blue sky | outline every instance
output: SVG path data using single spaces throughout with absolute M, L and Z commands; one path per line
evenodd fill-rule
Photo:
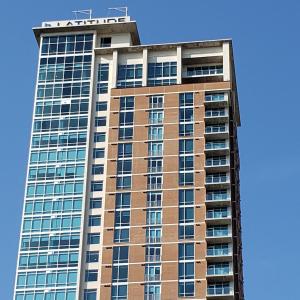
M 137 21 L 142 43 L 153 43 L 225 38 L 233 38 L 242 125 L 239 131 L 239 136 L 241 163 L 241 183 L 245 292 L 247 300 L 271 299 L 276 300 L 294 300 L 298 298 L 297 293 L 300 278 L 298 257 L 300 245 L 299 234 L 296 230 L 300 227 L 299 208 L 299 172 L 300 162 L 299 149 L 300 145 L 299 124 L 300 99 L 298 89 L 300 85 L 299 74 L 300 67 L 299 58 L 300 51 L 299 33 L 300 1 L 259 0 L 245 1 L 238 0 L 142 1 L 92 1 L 88 0 L 58 1 L 21 1 L 12 0 L 1 3 L 0 29 L 2 42 L 0 47 L 1 59 L 0 86 L 1 90 L 1 115 L 0 119 L 1 141 L 1 168 L 0 177 L 1 187 L 0 234 L 1 238 L 0 257 L 0 300 L 12 300 L 12 295 L 18 243 L 31 121 L 38 49 L 31 28 L 45 20 L 66 19 L 72 18 L 71 10 L 93 8 L 95 18 L 107 15 L 106 7 L 129 5 L 129 14 Z

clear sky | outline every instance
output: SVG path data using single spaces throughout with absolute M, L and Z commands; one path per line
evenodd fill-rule
M 181 1 L 153 0 L 103 1 L 80 0 L 23 1 L 9 0 L 1 2 L 0 28 L 1 32 L 0 52 L 1 56 L 0 73 L 1 104 L 0 117 L 1 143 L 1 161 L 0 182 L 1 186 L 0 235 L 0 300 L 11 300 L 14 280 L 28 150 L 38 50 L 31 28 L 46 20 L 67 19 L 72 18 L 71 10 L 93 8 L 93 17 L 105 17 L 107 13 L 106 8 L 127 5 L 131 16 L 137 21 L 142 43 L 156 43 L 225 38 L 233 38 L 236 69 L 242 125 L 239 131 L 241 166 L 241 188 L 243 235 L 245 292 L 247 300 L 299 300 L 299 262 L 300 246 L 299 189 L 300 146 L 299 121 L 300 103 L 299 94 L 300 81 L 299 70 L 300 44 L 299 39 L 300 1 L 258 0 L 247 1 L 237 0 L 191 0 Z

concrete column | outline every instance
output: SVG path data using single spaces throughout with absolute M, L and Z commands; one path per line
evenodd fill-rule
M 118 51 L 116 50 L 113 51 L 112 68 L 112 79 L 111 77 L 112 88 L 116 88 L 117 86 L 117 80 L 118 64 Z
M 230 43 L 227 42 L 223 43 L 223 76 L 223 80 L 226 81 L 230 81 L 231 79 L 231 75 L 230 77 L 231 72 L 230 67 L 230 49 L 229 44 Z
M 181 84 L 182 82 L 182 48 L 183 47 L 179 46 L 177 48 L 177 84 Z
M 148 49 L 143 49 L 143 71 L 142 82 L 142 86 L 147 86 L 147 81 L 148 65 Z

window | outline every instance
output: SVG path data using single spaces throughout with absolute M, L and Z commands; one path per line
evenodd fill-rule
M 210 237 L 229 236 L 229 232 L 230 233 L 227 225 L 214 225 L 216 226 L 211 226 L 207 227 L 207 230 L 206 234 L 209 238 Z
M 97 300 L 97 290 L 95 289 L 85 289 L 84 292 L 84 300 Z
M 207 269 L 207 275 L 226 275 L 230 273 L 230 267 L 229 262 L 224 262 L 220 263 L 208 264 Z
M 207 294 L 210 295 L 225 295 L 230 294 L 231 290 L 230 283 L 228 282 L 220 282 L 222 283 L 218 283 L 208 284 L 207 290 Z
M 161 265 L 159 264 L 146 264 L 145 269 L 145 281 L 160 281 L 161 279 Z
M 105 133 L 100 132 L 96 132 L 95 134 L 94 132 L 94 142 L 96 143 L 101 142 L 105 142 Z
M 151 245 L 146 247 L 146 260 L 147 262 L 160 261 L 161 257 L 161 247 L 160 245 L 154 246 Z
M 119 130 L 119 140 L 125 140 L 132 139 L 133 137 L 133 127 L 120 127 Z
M 179 122 L 193 122 L 194 120 L 194 115 L 193 108 L 180 108 L 179 113 Z
M 117 87 L 120 88 L 133 87 L 137 87 L 142 86 L 142 64 L 133 64 L 129 65 L 119 65 L 118 67 L 117 82 Z
M 104 173 L 104 165 L 102 164 L 96 164 L 98 165 L 93 165 L 92 168 L 92 175 L 100 175 Z
M 145 287 L 145 300 L 160 300 L 161 298 L 161 288 L 160 284 L 154 283 L 152 284 L 146 284 Z
M 193 139 L 181 139 L 183 140 L 179 140 L 179 154 L 189 154 L 193 153 Z
M 194 221 L 194 207 L 179 207 L 179 223 L 193 223 Z
M 129 228 L 117 228 L 116 230 L 115 228 L 114 235 L 114 242 L 116 243 L 129 242 Z
M 121 158 L 132 157 L 132 143 L 119 143 L 118 146 L 118 158 Z
M 93 157 L 94 159 L 99 158 L 104 158 L 105 153 L 105 149 L 103 148 L 94 148 L 93 151 Z
M 129 226 L 130 224 L 130 210 L 122 210 L 120 211 L 116 211 L 115 214 L 115 226 Z
M 152 124 L 161 124 L 163 121 L 163 111 L 161 110 L 151 110 L 149 113 L 149 123 Z
M 180 156 L 179 159 L 179 170 L 181 171 L 185 171 L 194 170 L 194 157 L 191 155 L 187 156 Z
M 112 267 L 112 282 L 127 282 L 128 278 L 128 265 L 117 265 Z
M 116 194 L 116 209 L 126 208 L 130 208 L 130 193 L 120 193 Z
M 164 99 L 163 95 L 156 95 L 154 96 L 150 96 L 149 101 L 149 108 L 151 109 L 162 108 L 163 106 Z
M 102 198 L 90 198 L 90 204 L 89 208 L 92 209 L 101 208 L 102 206 Z
M 150 86 L 167 85 L 176 84 L 177 80 L 176 81 L 177 73 L 177 62 L 163 62 L 161 63 L 149 63 L 148 66 L 148 85 Z
M 192 172 L 188 172 L 184 173 L 180 172 L 179 175 L 179 185 L 183 186 L 186 185 L 193 185 L 194 183 L 194 174 Z
M 217 201 L 226 200 L 230 199 L 230 196 L 228 191 L 226 190 L 216 190 L 212 191 L 207 191 L 206 196 L 206 201 Z
M 118 160 L 117 163 L 117 174 L 130 174 L 132 170 L 132 160 L 130 159 L 125 159 L 121 160 Z
M 126 126 L 133 125 L 133 111 L 123 111 L 125 112 L 120 112 L 119 122 L 119 126 Z
M 152 207 L 161 206 L 162 202 L 162 192 L 148 192 L 147 195 L 147 205 L 148 207 Z
M 192 136 L 194 133 L 194 127 L 193 123 L 189 124 L 179 124 L 179 136 Z
M 161 241 L 162 233 L 162 229 L 159 227 L 148 227 L 146 231 L 146 239 L 148 243 L 160 243 Z
M 129 247 L 127 246 L 118 246 L 113 248 L 113 264 L 119 264 L 128 263 L 128 255 Z
M 86 263 L 91 263 L 100 261 L 99 260 L 99 252 L 97 251 L 87 251 L 86 254 Z
M 109 47 L 111 47 L 111 37 L 101 37 L 100 40 L 100 47 L 104 48 Z
M 127 300 L 127 285 L 121 285 L 117 284 L 119 285 L 112 285 L 112 295 L 111 299 L 114 300 Z
M 128 97 L 121 97 L 120 100 L 120 111 L 129 110 L 133 110 L 134 108 L 134 97 L 130 96 Z
M 98 69 L 97 88 L 97 94 L 105 94 L 108 92 L 108 88 L 109 70 L 109 64 L 99 64 Z
M 182 106 L 193 106 L 194 104 L 194 97 L 193 93 L 183 93 L 179 94 L 179 105 Z
M 148 152 L 149 156 L 162 156 L 163 154 L 163 143 L 161 142 L 150 142 L 148 147 Z
M 85 282 L 90 282 L 97 281 L 98 279 L 98 270 L 86 270 L 85 273 Z
M 208 245 L 207 248 L 207 255 L 210 256 L 223 256 L 230 255 L 231 253 L 231 251 L 229 247 L 229 244 L 214 244 L 212 245 Z
M 147 178 L 148 188 L 149 189 L 160 189 L 162 188 L 162 184 L 163 178 L 162 174 L 149 174 Z
M 179 239 L 193 239 L 194 237 L 194 225 L 179 225 Z
M 150 158 L 148 161 L 148 171 L 149 173 L 153 173 L 162 172 L 163 162 L 161 158 Z
M 106 117 L 96 117 L 95 120 L 95 126 L 97 127 L 106 126 Z
M 194 281 L 182 281 L 184 282 L 179 282 L 179 296 L 182 297 L 194 297 L 195 285 Z
M 194 277 L 194 262 L 180 262 L 179 265 L 179 279 L 193 279 Z
M 179 190 L 179 205 L 193 205 L 194 203 L 194 190 L 190 189 L 185 189 L 183 190 Z
M 119 189 L 127 189 L 131 188 L 131 176 L 117 176 L 116 184 L 116 188 Z
M 194 243 L 181 243 L 183 244 L 179 244 L 179 260 L 194 260 Z
M 92 227 L 93 226 L 100 226 L 101 224 L 101 216 L 99 215 L 91 215 L 90 217 L 89 215 L 88 226 Z
M 208 150 L 224 149 L 228 147 L 228 145 L 227 140 L 215 140 L 213 141 L 207 141 L 205 145 L 205 149 Z
M 162 140 L 163 138 L 163 126 L 150 126 L 148 132 L 148 138 L 151 140 Z
M 93 192 L 102 191 L 103 189 L 103 181 L 92 181 L 91 184 L 91 192 Z
M 152 210 L 147 210 L 147 225 L 160 225 L 162 220 L 162 213 L 160 209 L 150 209 Z
M 97 113 L 99 111 L 106 111 L 107 109 L 107 102 L 96 102 L 96 109 Z
M 99 244 L 100 242 L 100 233 L 88 233 L 87 242 L 89 244 Z
M 210 65 L 208 66 L 195 66 L 187 67 L 187 76 L 201 76 L 214 75 L 223 74 L 223 66 L 221 65 Z

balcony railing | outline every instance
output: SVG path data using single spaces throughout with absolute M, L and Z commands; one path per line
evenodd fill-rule
M 152 201 L 147 201 L 147 207 L 160 207 L 161 205 L 161 200 L 156 200 Z
M 145 294 L 145 300 L 161 300 L 161 295 L 159 294 L 155 294 L 157 295 L 153 294 Z
M 161 220 L 152 218 L 151 219 L 150 217 L 146 219 L 146 224 L 149 225 L 161 225 Z
M 183 77 L 200 77 L 216 75 L 222 75 L 223 73 L 223 66 L 218 66 L 202 66 L 188 67 L 186 72 L 183 72 Z
M 226 157 L 218 159 L 214 158 L 207 158 L 206 161 L 206 165 L 207 167 L 220 166 L 225 166 L 229 164 L 229 160 L 226 159 Z
M 161 150 L 149 150 L 149 156 L 162 156 L 163 155 L 163 151 Z
M 207 211 L 206 216 L 207 219 L 219 219 L 226 218 L 230 217 L 230 213 L 227 209 L 227 211 L 214 211 L 210 210 L 212 211 Z
M 205 117 L 209 118 L 216 117 L 226 117 L 228 116 L 227 112 L 223 109 L 224 110 L 206 110 L 205 113 Z
M 216 176 L 207 175 L 209 176 L 206 176 L 206 182 L 207 184 L 220 183 L 229 183 L 230 181 L 230 176 L 226 175 L 222 175 Z
M 146 242 L 149 243 L 160 243 L 161 241 L 161 237 L 146 237 Z
M 150 139 L 148 140 L 163 140 L 163 134 L 149 134 L 148 138 Z
M 205 146 L 205 150 L 217 150 L 228 149 L 229 147 L 229 146 L 228 142 L 207 142 Z
M 225 94 L 223 93 L 217 93 L 213 94 L 210 94 L 205 96 L 205 102 L 218 102 L 227 100 L 225 98 Z
M 206 232 L 206 236 L 209 237 L 229 237 L 230 235 L 230 231 L 227 229 L 208 229 Z
M 208 248 L 207 251 L 207 256 L 227 256 L 232 254 L 232 252 L 230 248 Z
M 162 124 L 163 122 L 163 118 L 149 118 L 149 124 L 153 125 Z
M 218 125 L 206 126 L 205 131 L 206 134 L 221 133 L 223 133 L 228 132 L 227 127 L 224 123 L 224 125 L 222 124 L 223 125 Z
M 209 193 L 209 191 L 206 195 L 206 200 L 207 202 L 214 201 L 225 201 L 230 200 L 230 194 L 226 193 Z
M 162 166 L 158 166 L 156 167 L 148 167 L 148 172 L 151 173 L 161 173 L 162 171 Z
M 162 189 L 162 184 L 160 183 L 157 183 L 153 184 L 148 184 L 147 186 L 149 190 L 155 190 Z
M 161 274 L 145 274 L 145 281 L 160 281 L 161 276 L 159 275 Z
M 230 287 L 217 287 L 219 286 L 211 287 L 209 286 L 207 289 L 207 295 L 211 296 L 226 295 L 232 295 L 233 293 L 233 289 Z
M 208 276 L 221 275 L 228 275 L 232 273 L 232 269 L 229 265 L 228 267 L 223 267 L 209 268 L 209 266 L 207 270 L 207 274 Z
M 161 261 L 161 256 L 159 255 L 146 255 L 146 261 L 149 262 L 157 262 Z

